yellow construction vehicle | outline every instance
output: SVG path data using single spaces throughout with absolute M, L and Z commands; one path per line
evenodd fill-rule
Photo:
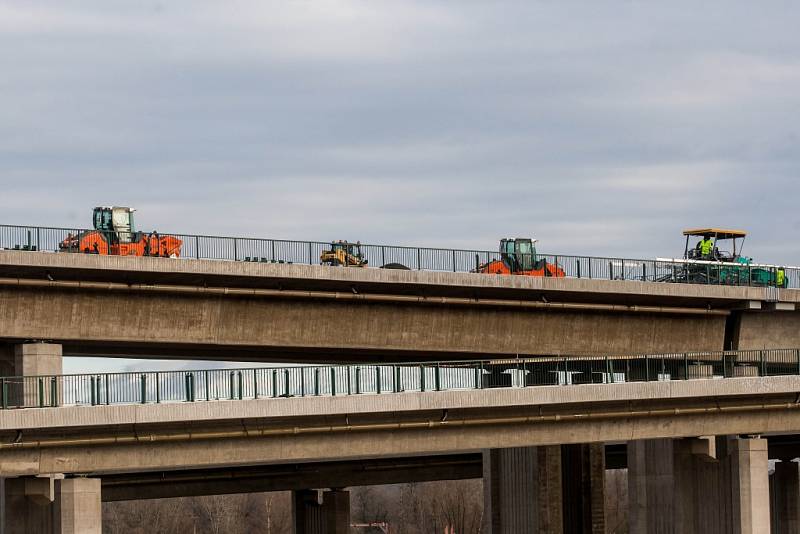
M 360 267 L 366 267 L 368 262 L 362 254 L 360 241 L 355 243 L 340 240 L 335 242 L 331 243 L 331 249 L 323 251 L 320 257 L 320 263 L 335 266 Z

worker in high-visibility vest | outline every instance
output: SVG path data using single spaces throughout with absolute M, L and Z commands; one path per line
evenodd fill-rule
M 776 287 L 781 288 L 783 288 L 786 282 L 785 272 L 785 268 L 780 266 L 777 270 L 776 275 Z
M 710 234 L 706 234 L 701 241 L 699 241 L 696 247 L 702 259 L 711 259 L 712 254 L 713 250 L 713 242 Z

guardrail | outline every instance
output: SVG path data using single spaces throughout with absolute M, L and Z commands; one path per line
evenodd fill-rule
M 543 356 L 496 360 L 403 364 L 270 367 L 260 368 L 141 372 L 15 377 L 0 377 L 0 408 L 5 409 L 86 405 L 84 406 L 254 399 L 399 393 L 413 391 L 444 391 L 508 387 L 567 386 L 594 383 L 614 383 L 792 375 L 800 375 L 800 349 L 678 353 L 653 355 L 563 356 Z
M 663 282 L 800 288 L 800 269 L 761 265 L 737 265 L 708 262 L 696 262 L 543 254 L 537 254 L 530 258 L 532 264 L 543 261 L 561 268 L 566 277 L 613 280 L 630 280 Z M 169 233 L 159 233 L 182 239 L 181 258 L 273 263 L 319 264 L 322 251 L 331 249 L 331 242 L 294 241 L 238 237 L 226 237 Z M 360 244 L 361 253 L 371 267 L 394 267 L 400 265 L 412 270 L 463 272 L 474 272 L 479 266 L 502 259 L 499 252 L 461 249 L 449 249 Z M 56 252 L 68 236 L 74 236 L 88 230 L 80 229 L 0 225 L 0 249 Z M 778 275 L 778 269 L 783 271 L 782 279 Z M 82 252 L 77 249 L 66 252 Z

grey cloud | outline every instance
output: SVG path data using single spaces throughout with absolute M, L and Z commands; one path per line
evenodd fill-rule
M 370 241 L 493 249 L 500 236 L 534 234 L 548 252 L 648 257 L 680 254 L 682 227 L 709 224 L 743 227 L 753 232 L 746 250 L 763 261 L 800 264 L 800 246 L 789 237 L 800 224 L 795 204 L 800 158 L 797 148 L 800 101 L 800 40 L 795 29 L 799 8 L 793 3 L 671 2 L 398 2 L 325 0 L 276 2 L 129 2 L 7 2 L 0 15 L 0 173 L 2 222 L 53 225 L 87 224 L 92 205 L 114 203 L 138 206 L 140 224 L 162 230 L 320 240 L 343 238 Z

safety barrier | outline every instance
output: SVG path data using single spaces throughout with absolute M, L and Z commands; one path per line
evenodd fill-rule
M 687 283 L 800 288 L 800 269 L 772 266 L 723 264 L 714 262 L 701 262 L 689 263 L 681 261 L 543 254 L 538 253 L 522 262 L 537 265 L 549 264 L 558 266 L 567 277 L 611 280 L 628 280 Z M 331 248 L 331 242 L 297 241 L 236 237 L 226 237 L 154 232 L 146 235 L 169 235 L 182 239 L 181 258 L 273 263 L 319 264 L 322 252 Z M 368 267 L 391 268 L 403 267 L 412 270 L 471 272 L 478 270 L 481 266 L 501 259 L 500 253 L 487 251 L 358 244 Z M 85 229 L 56 228 L 0 225 L 0 249 L 43 251 L 86 252 L 62 247 L 67 237 L 80 235 Z
M 536 356 L 497 360 L 365 365 L 304 366 L 137 372 L 0 378 L 0 409 L 85 405 L 150 404 L 157 403 L 356 395 L 514 387 L 567 386 L 585 384 L 608 384 L 632 382 L 800 375 L 800 349 L 677 353 L 650 355 L 565 356 Z

